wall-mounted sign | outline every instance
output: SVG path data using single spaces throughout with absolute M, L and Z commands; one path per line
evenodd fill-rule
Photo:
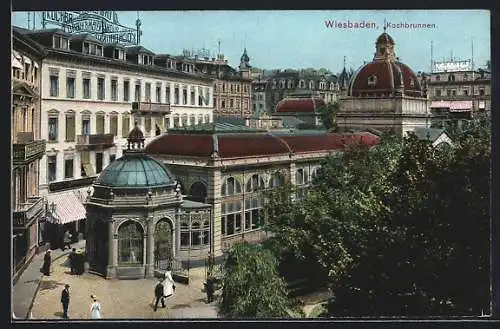
M 81 33 L 88 33 L 97 39 L 104 43 L 117 43 L 125 45 L 138 45 L 140 41 L 140 36 L 142 33 L 140 29 L 141 23 L 138 18 L 136 22 L 136 28 L 132 28 L 124 26 L 119 23 L 117 13 L 113 11 L 46 11 L 42 13 L 42 25 L 45 30 L 47 23 L 61 27 L 66 32 L 74 34 Z
M 438 62 L 434 62 L 432 66 L 432 73 L 445 72 L 469 71 L 472 70 L 472 61 L 470 60 L 466 60 L 462 61 L 458 61 Z

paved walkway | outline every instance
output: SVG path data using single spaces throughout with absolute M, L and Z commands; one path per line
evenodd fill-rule
M 53 262 L 53 272 L 51 276 L 42 278 L 41 284 L 32 309 L 32 318 L 45 320 L 60 319 L 62 315 L 62 306 L 60 302 L 60 294 L 65 284 L 70 284 L 70 294 L 69 315 L 70 319 L 90 319 L 90 294 L 96 294 L 102 306 L 102 314 L 105 319 L 130 319 L 134 318 L 149 319 L 163 318 L 168 319 L 177 318 L 217 318 L 217 312 L 215 303 L 205 304 L 205 294 L 201 291 L 204 278 L 204 267 L 190 269 L 190 285 L 176 283 L 176 293 L 166 301 L 166 308 L 158 308 L 157 312 L 153 311 L 154 288 L 158 280 L 154 279 L 120 280 L 107 280 L 97 275 L 86 273 L 82 275 L 71 275 L 63 257 Z
M 40 271 L 45 253 L 41 253 L 34 256 L 31 262 L 18 279 L 12 290 L 12 312 L 16 318 L 21 319 L 29 318 L 29 314 L 35 297 L 39 288 L 40 281 L 43 275 Z M 61 249 L 51 250 L 52 256 L 52 261 L 55 262 L 58 257 L 62 257 L 70 253 L 70 248 L 63 251 Z M 85 244 L 85 239 L 71 246 L 75 248 L 84 248 Z

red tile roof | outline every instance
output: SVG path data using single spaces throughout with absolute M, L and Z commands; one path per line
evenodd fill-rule
M 314 113 L 317 108 L 326 104 L 321 98 L 316 97 L 312 98 L 286 98 L 282 100 L 277 104 L 275 113 L 294 113 L 298 112 L 309 113 Z
M 340 134 L 277 136 L 270 134 L 257 133 L 249 134 L 238 134 L 220 134 L 216 135 L 204 134 L 166 134 L 150 142 L 146 147 L 146 153 L 153 155 L 168 155 L 185 156 L 210 157 L 217 148 L 219 157 L 226 158 L 247 157 L 323 151 L 334 150 L 342 150 L 346 144 L 355 141 L 361 142 L 372 146 L 379 142 L 379 138 L 375 135 L 368 133 L 347 134 L 343 135 Z

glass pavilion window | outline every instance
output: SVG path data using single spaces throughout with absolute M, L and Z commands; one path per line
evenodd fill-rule
M 210 237 L 210 223 L 209 219 L 206 219 L 204 215 L 210 215 L 207 213 L 186 213 L 181 216 L 180 235 L 181 239 L 180 242 L 181 249 L 197 248 L 204 247 L 209 245 Z
M 118 231 L 118 253 L 119 257 L 118 261 L 120 265 L 141 265 L 143 261 L 143 234 L 142 227 L 137 223 L 133 221 L 128 221 L 121 225 Z

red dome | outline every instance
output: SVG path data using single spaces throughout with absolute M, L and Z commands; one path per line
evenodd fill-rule
M 394 49 L 395 42 L 388 34 L 384 32 L 376 39 L 376 53 L 373 61 L 363 66 L 352 78 L 348 95 L 354 97 L 390 97 L 399 95 L 403 95 L 417 97 L 425 97 L 419 80 L 414 72 L 406 65 L 398 61 Z
M 298 113 L 296 112 L 305 113 L 315 113 L 316 109 L 326 104 L 322 99 L 318 97 L 296 98 L 289 97 L 282 100 L 277 104 L 275 113 Z

